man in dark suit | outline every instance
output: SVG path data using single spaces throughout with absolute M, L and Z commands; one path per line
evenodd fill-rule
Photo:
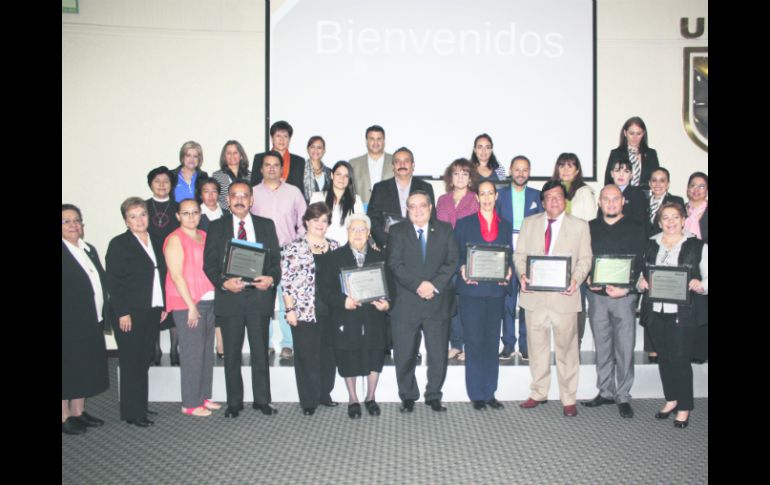
M 277 151 L 283 156 L 281 180 L 295 186 L 304 194 L 304 181 L 305 161 L 303 157 L 289 153 L 289 144 L 294 131 L 292 127 L 287 121 L 277 121 L 270 127 L 270 133 L 272 144 L 271 151 Z M 262 160 L 267 152 L 255 154 L 251 170 L 251 178 L 250 183 L 252 187 L 261 183 L 263 178 L 261 169 L 262 165 Z
M 216 289 L 215 302 L 215 313 L 221 324 L 224 345 L 227 400 L 226 417 L 236 417 L 243 408 L 244 393 L 241 373 L 242 351 L 245 329 L 247 329 L 251 356 L 253 400 L 253 408 L 267 415 L 278 413 L 270 404 L 271 400 L 267 348 L 269 323 L 275 299 L 275 286 L 280 280 L 280 250 L 274 224 L 272 220 L 249 214 L 253 196 L 251 187 L 247 181 L 240 179 L 230 184 L 228 197 L 232 213 L 210 223 L 204 251 L 204 271 Z M 240 278 L 224 278 L 223 271 L 226 243 L 233 239 L 238 239 L 260 244 L 269 251 L 264 263 L 263 275 L 250 282 L 244 281 Z
M 435 199 L 432 187 L 429 183 L 413 177 L 415 164 L 412 152 L 407 147 L 401 147 L 392 156 L 394 177 L 384 180 L 374 185 L 366 214 L 370 217 L 372 224 L 372 235 L 376 244 L 380 248 L 384 248 L 387 244 L 389 226 L 392 221 L 407 218 L 407 198 L 416 191 L 424 191 L 429 197 L 429 201 L 432 208 L 430 218 L 435 220 Z
M 500 217 L 512 223 L 513 232 L 511 242 L 511 247 L 514 251 L 522 223 L 525 217 L 542 212 L 543 208 L 540 202 L 540 191 L 527 186 L 530 174 L 531 164 L 529 159 L 521 154 L 512 159 L 510 167 L 511 185 L 500 190 L 496 203 L 496 210 Z M 505 295 L 504 319 L 502 335 L 503 348 L 499 356 L 500 360 L 510 360 L 513 356 L 517 340 L 515 330 L 516 310 L 519 292 L 519 285 L 518 278 L 511 278 L 510 292 Z M 523 308 L 519 312 L 519 349 L 522 359 L 528 360 L 528 349 L 527 345 L 525 312 Z
M 429 193 L 419 190 L 409 195 L 407 202 L 408 221 L 392 227 L 388 239 L 388 265 L 396 281 L 396 298 L 391 317 L 394 357 L 402 412 L 411 412 L 419 395 L 415 375 L 416 355 L 420 345 L 421 333 L 425 335 L 428 364 L 427 383 L 424 395 L 426 404 L 436 411 L 446 411 L 445 407 L 441 405 L 442 388 L 446 375 L 450 317 L 454 309 L 455 292 L 450 280 L 456 270 L 459 256 L 451 225 L 432 218 L 433 206 Z M 394 161 L 399 153 L 394 154 Z

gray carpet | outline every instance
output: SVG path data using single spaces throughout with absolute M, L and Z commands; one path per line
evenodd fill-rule
M 448 413 L 435 413 L 419 401 L 412 414 L 401 414 L 396 403 L 381 404 L 382 416 L 352 420 L 347 417 L 345 403 L 336 408 L 320 408 L 314 416 L 303 416 L 297 403 L 277 403 L 278 415 L 264 416 L 248 404 L 237 419 L 224 419 L 222 410 L 205 419 L 180 414 L 181 403 L 152 403 L 155 426 L 143 429 L 120 422 L 117 399 L 117 358 L 110 358 L 110 390 L 86 402 L 86 411 L 107 421 L 105 425 L 78 436 L 62 435 L 62 484 L 155 483 L 225 484 L 234 483 L 357 484 L 524 483 L 708 483 L 708 399 L 697 399 L 688 429 L 674 429 L 672 419 L 661 421 L 652 418 L 662 400 L 634 400 L 635 417 L 629 420 L 621 419 L 614 405 L 591 409 L 578 405 L 578 418 L 563 418 L 561 404 L 556 400 L 532 410 L 521 410 L 516 402 L 505 402 L 505 409 L 476 411 L 467 403 L 447 403 Z

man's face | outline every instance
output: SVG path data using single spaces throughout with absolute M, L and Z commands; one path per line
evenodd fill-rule
M 370 154 L 374 154 L 379 155 L 383 153 L 384 149 L 384 134 L 380 132 L 374 131 L 370 131 L 366 136 L 367 149 Z
M 404 151 L 394 153 L 393 159 L 393 163 L 394 173 L 402 178 L 411 177 L 414 171 L 414 164 L 409 153 Z
M 564 211 L 566 206 L 566 200 L 562 188 L 557 186 L 552 188 L 544 193 L 543 204 L 549 219 L 555 219 L 561 215 Z
M 247 185 L 240 183 L 230 185 L 228 196 L 231 212 L 239 218 L 243 219 L 247 216 L 252 205 L 252 196 Z
M 278 151 L 283 154 L 287 150 L 289 146 L 290 141 L 290 137 L 288 131 L 284 130 L 277 130 L 271 137 L 271 139 L 274 149 Z
M 522 187 L 526 185 L 529 179 L 530 173 L 530 164 L 526 160 L 522 159 L 516 159 L 512 164 L 510 170 L 513 184 L 519 187 Z
M 263 158 L 261 170 L 262 175 L 265 181 L 273 183 L 280 181 L 281 171 L 282 171 L 281 160 L 274 156 L 268 155 Z
M 413 224 L 421 227 L 425 225 L 429 222 L 432 209 L 432 206 L 429 199 L 424 194 L 414 194 L 408 198 L 407 205 L 408 217 Z
M 609 187 L 603 189 L 599 198 L 599 205 L 605 217 L 612 219 L 617 217 L 621 214 L 624 201 L 621 191 L 615 187 Z

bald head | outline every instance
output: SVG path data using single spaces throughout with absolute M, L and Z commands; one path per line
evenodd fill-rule
M 624 202 L 624 198 L 620 189 L 617 185 L 609 184 L 601 189 L 599 197 L 599 205 L 602 211 L 605 222 L 612 225 L 623 217 L 622 209 Z

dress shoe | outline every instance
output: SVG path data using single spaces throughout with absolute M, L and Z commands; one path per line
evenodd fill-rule
M 545 404 L 549 401 L 548 400 L 538 401 L 531 398 L 528 399 L 528 400 L 520 404 L 520 408 L 527 409 L 529 409 L 537 407 L 538 405 Z
M 597 407 L 606 404 L 614 404 L 616 400 L 602 397 L 599 393 L 596 397 L 589 401 L 583 401 L 579 404 L 589 407 Z
M 171 366 L 180 366 L 180 361 L 178 353 L 175 355 L 171 355 L 170 358 L 170 362 Z
M 294 354 L 292 348 L 285 347 L 281 349 L 280 358 L 285 360 L 293 358 Z
M 85 423 L 73 416 L 69 416 L 62 424 L 62 432 L 66 434 L 74 435 L 81 434 L 87 432 L 87 427 Z
M 339 405 L 339 403 L 334 401 L 330 398 L 319 401 L 321 402 L 320 403 L 320 404 L 326 407 L 335 407 Z
M 84 411 L 81 415 L 77 417 L 85 426 L 90 427 L 98 427 L 103 425 L 104 421 L 89 414 Z
M 688 418 L 683 421 L 680 421 L 676 419 L 674 419 L 674 427 L 682 429 L 687 427 L 689 423 L 689 415 Z
M 148 409 L 146 411 L 146 415 L 158 415 L 158 412 Z
M 369 401 L 365 401 L 364 404 L 370 416 L 378 416 L 381 414 L 381 410 L 379 406 L 375 401 L 376 400 L 373 400 Z
M 486 402 L 486 403 L 490 408 L 495 409 L 501 409 L 504 407 L 502 403 L 497 400 L 496 398 L 492 398 L 492 399 Z
M 441 401 L 438 399 L 432 399 L 434 400 L 429 400 L 425 401 L 426 405 L 430 406 L 433 411 L 442 412 L 446 411 L 447 409 L 446 407 L 442 406 Z
M 473 400 L 472 402 L 474 410 L 482 410 L 486 409 L 486 402 L 482 400 Z
M 651 365 L 652 364 L 658 363 L 659 357 L 658 355 L 648 355 L 648 361 Z
M 230 417 L 234 418 L 238 417 L 240 410 L 240 408 L 235 406 L 228 406 L 225 411 L 224 415 L 226 418 Z
M 632 408 L 628 402 L 624 402 L 626 403 L 620 403 L 618 404 L 619 412 L 620 416 L 628 419 L 633 418 L 634 414 L 634 412 Z
M 303 408 L 303 415 L 310 416 L 314 415 L 316 408 Z
M 662 419 L 667 419 L 672 413 L 677 412 L 678 408 L 678 406 L 674 406 L 672 409 L 666 412 L 662 411 L 662 410 L 657 412 L 654 416 L 657 419 L 664 420 Z
M 498 358 L 502 361 L 507 361 L 512 359 L 513 357 L 513 352 L 510 348 L 504 347 L 502 351 L 499 354 Z
M 415 400 L 411 399 L 405 399 L 407 400 L 403 400 L 399 410 L 402 412 L 412 412 L 414 408 L 414 406 Z
M 528 356 L 528 352 L 524 351 L 522 351 L 521 354 L 521 360 L 529 360 Z
M 268 415 L 277 414 L 278 410 L 270 405 L 271 404 L 263 404 L 253 403 L 252 405 L 253 409 L 258 410 L 260 410 L 264 415 Z
M 142 418 L 125 420 L 129 424 L 131 424 L 140 427 L 147 427 L 151 425 L 154 425 L 154 422 L 150 420 L 145 417 Z
M 362 416 L 360 403 L 354 403 L 348 405 L 348 415 L 351 419 L 360 418 Z
M 563 409 L 563 415 L 569 417 L 573 417 L 577 416 L 577 406 L 573 404 L 574 405 L 565 405 Z

